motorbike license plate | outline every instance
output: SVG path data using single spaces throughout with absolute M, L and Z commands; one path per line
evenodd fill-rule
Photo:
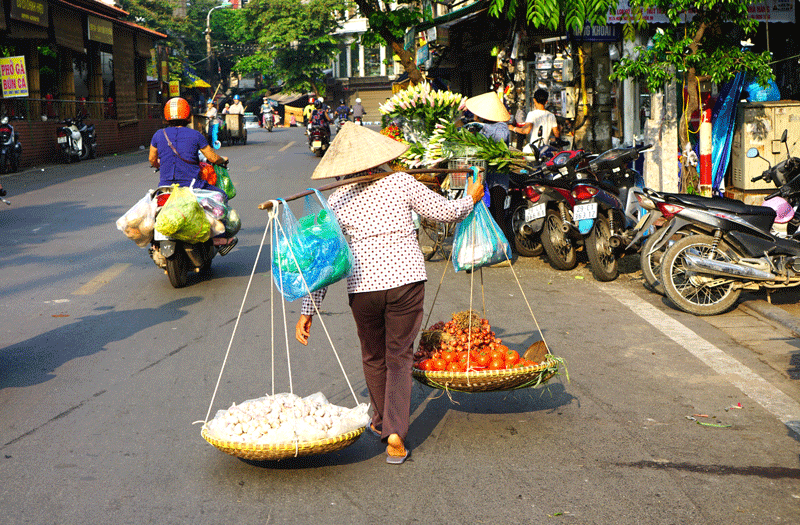
M 588 204 L 575 205 L 573 212 L 573 219 L 577 221 L 587 219 L 595 219 L 597 215 L 597 203 L 590 203 Z
M 542 218 L 546 215 L 546 206 L 543 204 L 538 204 L 534 206 L 527 208 L 524 215 L 526 223 L 537 219 Z
M 58 143 L 66 143 L 67 141 L 67 137 L 65 136 L 61 137 L 58 137 L 57 139 Z
M 315 148 L 321 148 L 322 144 L 322 142 L 320 141 L 312 141 L 312 146 Z

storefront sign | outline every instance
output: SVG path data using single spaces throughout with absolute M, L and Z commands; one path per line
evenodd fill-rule
M 591 42 L 615 42 L 621 40 L 621 26 L 617 25 L 605 25 L 603 26 L 586 26 L 580 38 L 584 41 Z
M 11 0 L 10 18 L 21 21 L 45 27 L 49 27 L 48 8 L 48 2 L 45 0 Z
M 180 95 L 180 82 L 178 81 L 170 81 L 169 84 L 169 96 L 172 97 L 179 97 Z
M 795 23 L 795 2 L 791 0 L 766 0 L 748 5 L 749 17 L 760 22 L 772 22 Z M 608 24 L 625 24 L 631 19 L 631 10 L 628 0 L 619 0 L 616 9 L 608 13 L 607 20 Z M 669 18 L 664 12 L 656 8 L 648 8 L 642 15 L 642 20 L 648 23 L 663 24 L 670 23 Z M 686 15 L 685 20 L 689 20 L 694 16 L 691 12 Z
M 88 34 L 88 38 L 93 41 L 106 44 L 113 45 L 113 23 L 109 20 L 89 15 L 87 16 Z
M 14 57 L 6 57 L 0 58 L 0 79 L 2 79 L 2 95 L 4 98 L 15 97 L 29 97 L 25 61 L 25 56 L 16 56 Z
M 420 66 L 428 60 L 429 56 L 429 49 L 428 44 L 424 44 L 424 45 L 418 48 L 417 52 L 416 61 L 416 66 Z

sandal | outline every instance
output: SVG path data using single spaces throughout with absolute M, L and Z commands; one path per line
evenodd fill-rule
M 397 434 L 393 434 L 388 437 L 387 455 L 386 462 L 390 464 L 403 464 L 411 452 L 405 447 L 401 438 Z
M 369 431 L 379 438 L 383 437 L 382 436 L 381 432 L 379 431 L 375 428 L 373 423 L 370 423 L 368 426 Z

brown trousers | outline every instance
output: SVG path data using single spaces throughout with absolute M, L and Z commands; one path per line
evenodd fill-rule
M 371 423 L 380 431 L 384 441 L 392 434 L 397 434 L 405 441 L 408 434 L 412 383 L 413 345 L 422 323 L 425 282 L 418 282 L 387 290 L 349 294 L 349 301 L 361 344 L 363 369 L 374 412 Z

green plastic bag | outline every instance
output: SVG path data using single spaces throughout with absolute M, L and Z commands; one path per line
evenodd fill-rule
M 156 217 L 155 228 L 158 232 L 168 237 L 190 243 L 201 243 L 207 241 L 210 237 L 210 223 L 203 209 L 198 202 L 194 194 L 190 188 L 173 185 L 170 196 Z
M 220 166 L 214 165 L 214 168 L 217 175 L 217 182 L 216 186 L 223 190 L 225 192 L 229 199 L 233 199 L 236 195 L 236 191 L 226 168 Z

